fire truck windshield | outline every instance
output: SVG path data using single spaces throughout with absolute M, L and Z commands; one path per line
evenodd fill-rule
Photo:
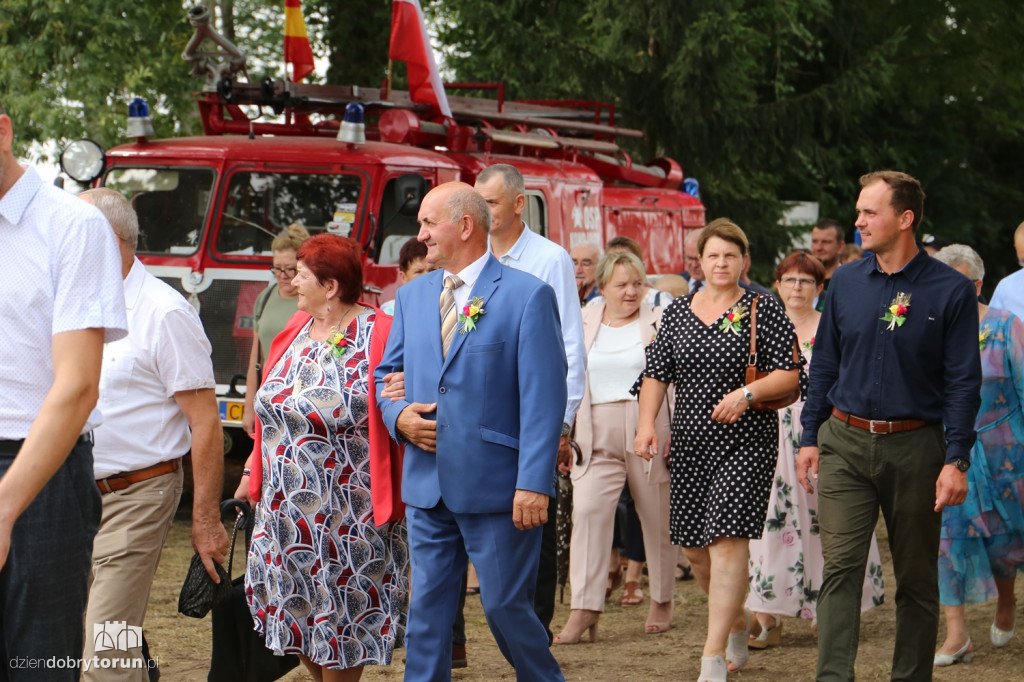
M 215 173 L 212 169 L 175 167 L 167 168 L 115 167 L 108 172 L 104 182 L 105 186 L 120 192 L 131 201 L 138 215 L 140 228 L 138 251 L 144 253 L 187 255 L 194 253 L 200 244 L 212 194 Z
M 362 177 L 354 174 L 281 172 L 260 172 L 245 170 L 235 172 L 229 176 L 215 243 L 215 251 L 220 254 L 245 256 L 270 254 L 272 240 L 291 223 L 300 223 L 313 235 L 328 230 L 347 235 L 355 222 L 363 183 Z

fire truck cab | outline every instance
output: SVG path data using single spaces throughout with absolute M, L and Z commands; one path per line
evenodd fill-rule
M 682 191 L 683 173 L 672 159 L 659 159 L 645 166 L 634 165 L 613 141 L 619 136 L 640 136 L 640 132 L 614 126 L 614 109 L 602 103 L 523 103 L 493 99 L 451 97 L 451 119 L 411 101 L 407 92 L 283 82 L 240 83 L 222 61 L 194 69 L 208 81 L 197 97 L 205 135 L 154 140 L 143 103 L 134 101 L 129 127 L 137 141 L 105 151 L 74 142 L 62 156 L 62 167 L 71 177 L 118 190 L 134 204 L 140 223 L 138 253 L 148 270 L 176 288 L 197 308 L 211 342 L 227 450 L 247 451 L 251 443 L 241 429 L 245 376 L 253 340 L 253 303 L 271 280 L 271 240 L 294 221 L 313 233 L 330 232 L 352 237 L 362 246 L 366 300 L 378 304 L 393 298 L 399 280 L 397 263 L 400 246 L 419 232 L 416 216 L 422 196 L 433 186 L 456 179 L 471 183 L 483 167 L 507 162 L 523 172 L 527 189 L 526 224 L 567 249 L 588 241 L 602 247 L 617 234 L 634 238 L 643 246 L 649 273 L 681 273 L 684 232 L 704 224 L 704 208 L 697 197 Z M 190 50 L 208 36 L 230 53 L 231 45 L 190 13 L 197 32 Z M 250 115 L 251 110 L 279 113 L 279 121 L 268 122 Z M 82 178 L 81 166 L 92 166 L 93 172 Z

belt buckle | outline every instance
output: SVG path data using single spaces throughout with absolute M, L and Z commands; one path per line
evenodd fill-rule
M 881 425 L 888 425 L 888 422 L 881 420 L 875 420 L 871 419 L 873 420 L 869 420 L 869 432 L 873 434 L 879 435 L 883 435 L 888 433 L 890 431 L 876 431 L 876 424 Z

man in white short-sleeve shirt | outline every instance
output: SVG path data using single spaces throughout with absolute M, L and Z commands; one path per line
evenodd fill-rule
M 104 420 L 94 435 L 94 472 L 103 502 L 103 515 L 94 544 L 92 578 L 85 620 L 87 635 L 83 658 L 143 658 L 139 647 L 125 652 L 96 645 L 92 625 L 118 621 L 132 627 L 142 627 L 152 581 L 182 492 L 182 457 L 191 450 L 194 485 L 192 541 L 213 581 L 220 582 L 212 561 L 224 562 L 228 539 L 218 513 L 223 481 L 223 437 L 216 398 L 210 345 L 197 312 L 178 292 L 146 271 L 135 255 L 139 230 L 137 214 L 125 198 L 113 190 L 103 188 L 84 191 L 79 197 L 100 209 L 112 226 L 120 251 L 129 336 L 104 346 L 99 403 Z M 145 665 L 135 669 L 86 664 L 84 680 L 147 680 Z
M 100 422 L 96 405 L 103 343 L 123 338 L 127 329 L 117 247 L 107 222 L 96 209 L 43 181 L 33 169 L 19 165 L 13 154 L 13 124 L 0 105 L 0 238 L 7 263 L 0 271 L 0 517 L 0 648 L 0 680 L 77 680 L 83 638 L 82 615 L 85 609 L 93 539 L 100 519 L 100 497 L 93 480 L 90 429 Z M 60 660 L 65 666 L 46 667 L 46 660 Z

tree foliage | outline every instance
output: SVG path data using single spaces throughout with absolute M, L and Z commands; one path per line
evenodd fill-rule
M 440 42 L 448 46 L 447 61 L 460 80 L 502 80 L 513 98 L 603 99 L 616 102 L 619 123 L 647 131 L 647 138 L 631 152 L 651 156 L 666 154 L 679 160 L 688 175 L 698 177 L 710 217 L 729 215 L 747 230 L 765 279 L 776 251 L 789 241 L 777 222 L 785 200 L 820 201 L 823 216 L 837 216 L 851 231 L 859 175 L 884 166 L 904 170 L 920 178 L 929 196 L 923 230 L 975 245 L 995 276 L 1011 267 L 1010 233 L 1024 215 L 1024 138 L 1020 113 L 1024 105 L 1024 81 L 1018 74 L 1024 51 L 1024 19 L 1015 0 L 892 2 L 888 0 L 722 0 L 716 4 L 674 0 L 512 0 L 502 3 L 438 0 L 428 6 L 441 20 Z
M 679 160 L 688 176 L 698 177 L 710 217 L 730 216 L 748 231 L 762 280 L 791 235 L 777 224 L 786 200 L 819 201 L 823 216 L 837 217 L 851 229 L 859 175 L 882 166 L 904 170 L 920 178 L 929 196 L 922 230 L 977 247 L 994 278 L 1012 267 L 1011 231 L 1024 216 L 1024 81 L 1019 72 L 1024 59 L 1024 16 L 1017 0 L 724 0 L 712 4 L 693 0 L 421 0 L 444 48 L 446 69 L 459 81 L 504 81 L 508 97 L 526 99 L 570 98 L 615 102 L 617 124 L 643 129 L 648 136 L 626 149 L 638 160 L 666 154 Z M 148 100 L 158 136 L 196 133 L 199 128 L 191 93 L 200 87 L 179 57 L 192 31 L 183 10 L 191 0 L 4 0 L 0 7 L 0 95 L 16 123 L 19 142 L 88 136 L 107 146 L 121 141 L 127 101 L 135 95 Z M 315 54 L 329 57 L 329 82 L 377 86 L 386 73 L 390 0 L 305 0 L 303 7 Z M 283 0 L 202 0 L 218 9 L 220 23 L 250 55 L 250 78 L 282 77 Z M 395 85 L 402 85 L 404 68 L 397 67 Z

